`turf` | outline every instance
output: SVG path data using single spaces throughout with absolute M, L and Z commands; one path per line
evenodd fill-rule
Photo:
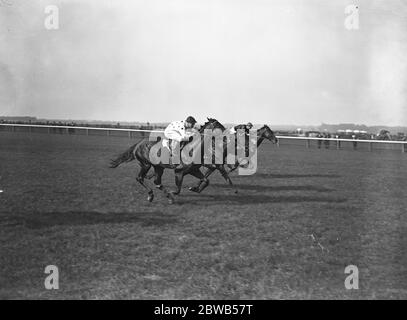
M 405 190 L 407 186 L 407 154 L 390 150 L 368 152 L 364 151 L 306 148 L 302 146 L 283 144 L 278 148 L 270 143 L 264 143 L 259 150 L 258 172 L 252 176 L 231 176 L 240 193 L 234 195 L 217 172 L 212 176 L 210 185 L 203 194 L 190 193 L 186 188 L 197 182 L 191 177 L 185 179 L 183 192 L 172 206 L 158 190 L 153 203 L 147 202 L 147 193 L 135 180 L 138 168 L 135 162 L 113 169 L 108 168 L 109 159 L 129 146 L 136 138 L 0 132 L 0 241 L 0 299 L 59 299 L 178 299 L 359 299 L 364 298 L 407 299 L 407 223 Z M 45 265 L 57 265 L 60 273 L 60 290 L 44 289 Z M 351 264 L 359 266 L 359 290 L 346 290 L 344 268 Z M 166 171 L 163 182 L 168 186 L 174 186 L 173 172 Z

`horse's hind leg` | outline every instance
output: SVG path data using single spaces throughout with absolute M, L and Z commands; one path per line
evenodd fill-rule
M 197 186 L 189 188 L 189 190 L 195 192 L 199 193 L 203 191 L 209 184 L 209 182 L 208 177 L 214 172 L 215 168 L 210 168 L 206 171 L 205 175 L 201 172 L 199 168 L 195 169 L 188 173 L 196 177 L 200 180 Z
M 184 173 L 181 169 L 180 171 L 175 171 L 175 177 L 176 191 L 173 193 L 177 195 L 180 194 L 183 181 Z
M 229 165 L 227 166 L 231 169 L 228 171 L 228 175 L 229 174 L 234 171 L 238 168 L 239 168 L 239 163 L 237 162 L 236 161 L 235 165 Z
M 155 186 L 159 189 L 161 190 L 162 185 L 161 181 L 164 170 L 162 167 L 155 166 L 157 167 L 154 167 L 154 172 L 152 176 L 156 177 L 155 178 L 154 181 Z M 145 177 L 151 179 L 151 174 L 150 174 Z
M 144 179 L 147 173 L 151 166 L 150 164 L 141 164 L 141 168 L 139 172 L 138 176 L 136 179 L 144 188 L 148 190 L 148 201 L 151 202 L 152 202 L 154 198 L 154 194 L 152 189 L 145 184 Z
M 155 169 L 154 168 L 154 171 L 149 173 L 147 173 L 145 178 L 149 180 L 157 175 L 156 174 Z

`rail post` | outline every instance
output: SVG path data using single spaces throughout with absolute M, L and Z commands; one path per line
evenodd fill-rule
M 306 141 L 306 148 L 310 148 L 310 141 L 308 138 Z
M 131 131 L 128 131 L 128 137 L 131 138 Z
M 337 140 L 336 143 L 336 147 L 339 151 L 340 147 L 340 140 Z
M 405 153 L 407 152 L 407 143 L 403 143 L 405 144 L 402 144 L 402 152 Z
M 369 151 L 373 151 L 372 150 L 373 143 L 371 142 L 369 142 Z

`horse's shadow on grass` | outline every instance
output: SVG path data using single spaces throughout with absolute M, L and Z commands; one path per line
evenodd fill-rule
M 297 186 L 297 185 L 274 186 L 264 185 L 239 185 L 235 184 L 234 187 L 238 190 L 266 191 L 274 192 L 281 191 L 303 191 L 326 192 L 331 192 L 335 190 L 328 188 L 320 186 L 304 185 Z M 217 188 L 227 189 L 231 189 L 230 185 L 218 183 L 210 184 L 210 186 Z
M 45 213 L 37 212 L 26 216 L 22 214 L 9 219 L 2 224 L 4 226 L 23 226 L 30 229 L 39 229 L 57 226 L 77 226 L 90 225 L 113 224 L 139 224 L 142 226 L 161 226 L 177 222 L 177 216 L 166 213 L 165 214 L 159 211 L 149 212 L 137 212 L 115 213 L 111 213 L 72 211 L 67 212 L 57 212 Z
M 228 194 L 204 195 L 206 196 L 196 195 L 201 197 L 194 203 L 200 205 L 205 204 L 206 206 L 211 205 L 228 204 L 239 205 L 262 204 L 270 204 L 285 203 L 289 204 L 300 203 L 343 203 L 347 201 L 345 198 L 334 197 L 330 196 L 306 196 L 302 195 L 282 196 L 273 196 L 261 194 L 241 194 Z M 184 204 L 189 203 L 186 199 L 184 199 L 177 203 Z
M 257 178 L 267 178 L 278 179 L 299 178 L 338 178 L 341 176 L 334 174 L 284 174 L 273 174 L 261 173 L 257 173 L 252 177 Z M 234 178 L 238 178 L 240 177 L 244 178 L 248 176 L 238 176 Z

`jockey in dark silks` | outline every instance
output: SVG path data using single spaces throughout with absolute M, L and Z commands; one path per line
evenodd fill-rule
M 246 123 L 248 124 L 240 124 L 236 126 L 233 127 L 230 131 L 230 133 L 235 135 L 236 139 L 236 148 L 240 147 L 237 145 L 239 140 L 238 138 L 237 140 L 238 135 L 244 134 L 245 136 L 245 145 L 244 147 L 246 151 L 246 155 L 248 154 L 249 140 L 250 135 L 250 131 L 253 127 L 253 124 L 250 122 Z
M 248 136 L 250 135 L 250 129 L 254 128 L 253 127 L 253 124 L 250 122 L 246 123 L 248 124 L 240 124 L 234 127 L 233 128 L 231 132 L 234 133 L 238 133 L 239 131 L 237 130 L 244 130 L 245 135 Z

